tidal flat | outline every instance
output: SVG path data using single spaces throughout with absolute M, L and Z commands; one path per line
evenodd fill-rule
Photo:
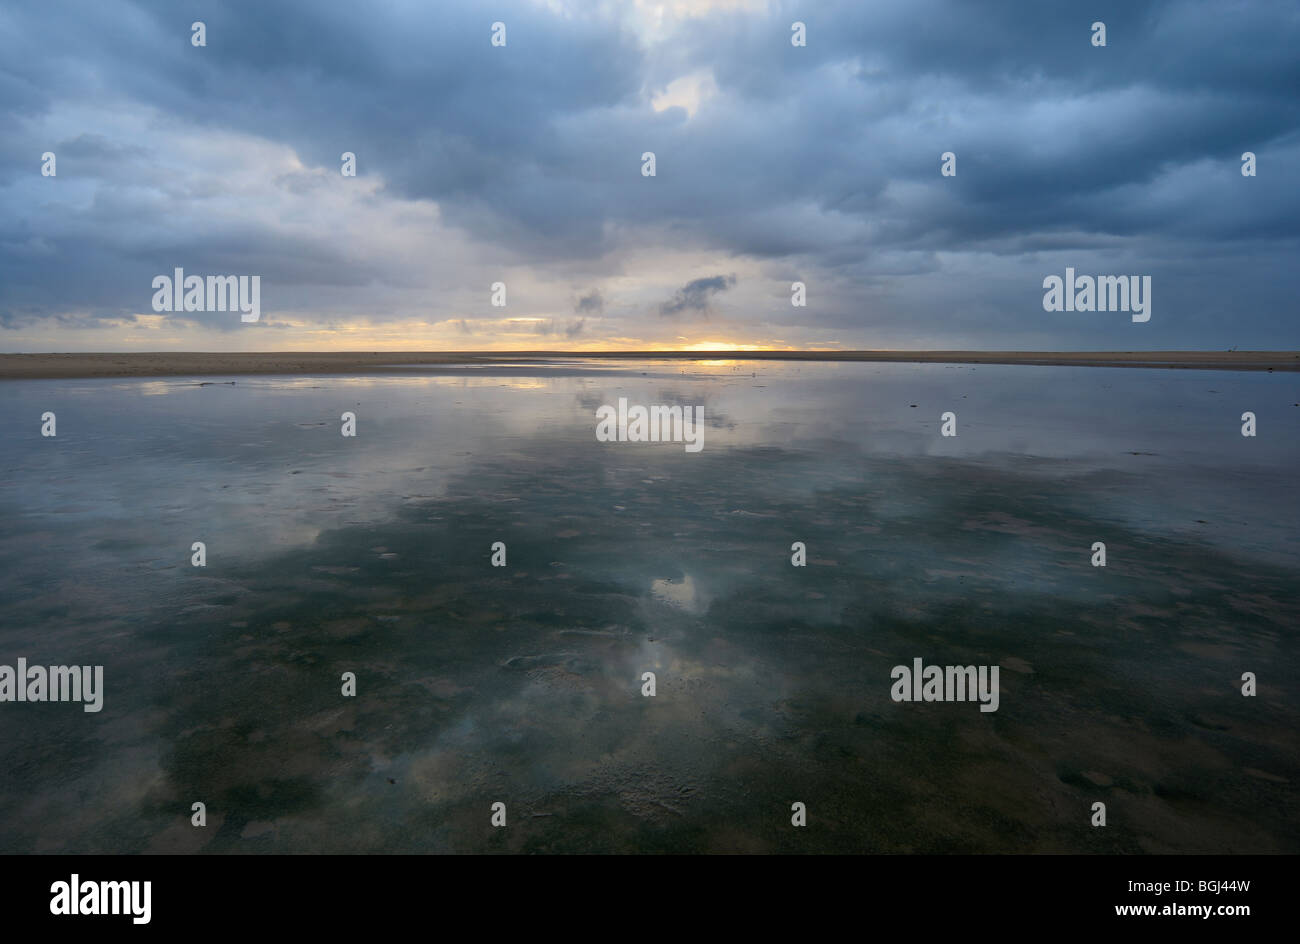
M 92 714 L 71 703 L 0 703 L 0 851 L 11 853 L 212 853 L 381 852 L 1300 853 L 1300 714 L 1296 634 L 1300 621 L 1300 374 L 1053 366 L 574 359 L 418 366 L 386 374 L 0 380 L 5 412 L 0 481 L 0 663 L 103 665 L 103 709 Z M 936 665 L 1000 665 L 1000 706 L 892 701 L 891 668 L 917 658 Z M 704 407 L 704 445 L 596 441 L 596 410 L 619 401 Z M 1242 412 L 1257 414 L 1257 436 L 1241 436 Z M 355 413 L 357 436 L 340 436 L 342 412 Z M 807 804 L 807 826 L 791 826 L 793 802 Z M 40 436 L 45 411 L 57 414 L 57 436 Z M 807 566 L 791 566 L 792 543 L 807 545 Z M 1093 542 L 1106 543 L 1107 566 L 1091 566 Z M 957 436 L 940 435 L 945 411 L 956 413 Z M 1242 673 L 1257 674 L 1257 695 L 1242 696 Z M 507 566 L 491 566 L 493 543 L 506 544 Z M 642 673 L 656 673 L 656 696 L 642 696 Z M 496 801 L 508 808 L 504 829 L 489 822 Z M 190 565 L 194 541 L 206 545 L 206 566 Z M 207 826 L 191 825 L 193 803 L 206 804 Z M 356 697 L 341 694 L 343 672 L 356 674 Z M 1091 826 L 1095 802 L 1106 804 L 1106 827 Z

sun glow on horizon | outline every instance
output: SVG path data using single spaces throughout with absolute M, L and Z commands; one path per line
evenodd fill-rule
M 664 349 L 675 351 L 687 352 L 756 351 L 767 351 L 778 350 L 770 345 L 754 344 L 742 344 L 718 341 L 705 341 L 687 345 L 680 345 Z

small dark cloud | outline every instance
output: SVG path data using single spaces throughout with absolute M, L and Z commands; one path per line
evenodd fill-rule
M 539 335 L 549 337 L 562 335 L 570 339 L 574 338 L 583 333 L 586 323 L 586 318 L 579 318 L 562 324 L 554 318 L 548 321 L 537 321 L 528 330 Z
M 666 316 L 674 316 L 687 311 L 707 312 L 710 298 L 736 284 L 736 277 L 732 275 L 728 276 L 719 275 L 693 280 L 675 293 L 673 299 L 660 305 L 660 314 Z
M 604 301 L 602 296 L 598 289 L 584 296 L 580 297 L 575 306 L 575 312 L 581 314 L 602 314 L 604 306 Z

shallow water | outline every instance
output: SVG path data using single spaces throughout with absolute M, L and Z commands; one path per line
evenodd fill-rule
M 586 851 L 1097 852 L 1300 852 L 1296 625 L 1300 610 L 1299 395 L 1297 375 L 1099 368 L 721 362 L 612 364 L 576 360 L 548 365 L 404 369 L 390 375 L 6 382 L 0 490 L 0 664 L 103 664 L 106 694 L 99 714 L 72 704 L 0 703 L 0 852 Z M 892 702 L 890 669 L 916 657 L 937 665 L 1000 664 L 1000 705 Z M 704 447 L 595 441 L 595 409 L 618 401 L 705 407 Z M 957 413 L 958 436 L 940 436 L 941 412 Z M 57 413 L 58 437 L 39 436 L 44 411 Z M 340 436 L 340 413 L 357 414 L 357 437 Z M 1258 436 L 1240 436 L 1243 411 L 1258 415 Z M 1090 566 L 1092 542 L 1106 542 L 1107 567 Z M 490 566 L 492 542 L 507 544 L 507 567 Z M 807 803 L 807 827 L 790 825 L 792 802 Z M 1258 673 L 1258 696 L 1242 697 L 1240 676 Z M 808 546 L 808 567 L 790 566 L 794 541 Z M 190 566 L 192 542 L 206 542 L 207 566 Z M 489 825 L 495 801 L 508 805 L 505 829 Z M 194 801 L 207 804 L 207 827 L 189 824 Z M 656 697 L 640 695 L 644 671 L 657 673 Z M 1096 801 L 1107 804 L 1107 827 L 1089 825 Z M 341 673 L 356 673 L 357 696 L 341 695 Z

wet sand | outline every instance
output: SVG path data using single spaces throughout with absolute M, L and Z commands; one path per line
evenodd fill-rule
M 1070 366 L 1133 367 L 1234 370 L 1300 370 L 1300 351 L 1167 351 L 1077 352 L 951 351 L 762 351 L 758 352 L 658 351 L 494 351 L 490 352 L 185 352 L 0 354 L 0 379 L 15 379 L 276 374 L 376 373 L 422 365 L 445 365 L 582 358 L 625 360 L 764 360 L 830 362 L 835 361 Z

